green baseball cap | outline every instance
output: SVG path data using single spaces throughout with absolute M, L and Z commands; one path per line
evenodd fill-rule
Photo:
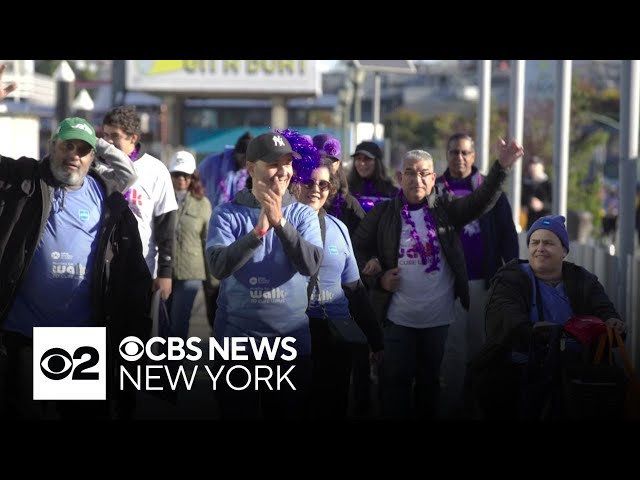
M 71 117 L 63 120 L 59 125 L 56 133 L 53 138 L 56 139 L 67 140 L 71 140 L 75 139 L 85 141 L 95 149 L 96 141 L 95 129 L 90 123 L 83 119 L 78 117 Z

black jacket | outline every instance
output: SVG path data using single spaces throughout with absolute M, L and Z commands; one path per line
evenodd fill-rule
M 530 315 L 533 303 L 533 284 L 528 274 L 521 269 L 519 265 L 527 261 L 514 259 L 501 268 L 492 281 L 485 310 L 485 321 L 487 339 L 481 351 L 468 363 L 465 381 L 465 397 L 470 409 L 475 402 L 488 417 L 507 417 L 516 415 L 519 401 L 520 382 L 522 371 L 508 361 L 508 357 L 511 351 L 529 352 L 533 325 L 530 319 Z M 562 278 L 574 314 L 594 315 L 605 321 L 610 318 L 621 318 L 596 277 L 585 269 L 572 263 L 565 261 L 562 268 Z
M 520 263 L 529 263 L 524 260 L 514 259 L 500 269 L 494 278 L 488 296 L 485 312 L 485 320 L 487 339 L 486 345 L 499 344 L 507 350 L 528 351 L 528 343 L 532 326 L 530 314 L 533 303 L 533 286 L 529 275 L 520 268 Z M 564 261 L 562 269 L 563 282 L 574 314 L 594 315 L 604 320 L 611 318 L 621 318 L 596 276 L 581 267 L 570 262 Z
M 144 340 L 149 336 L 151 324 L 149 313 L 151 294 L 151 278 L 144 259 L 136 220 L 115 184 L 104 180 L 99 174 L 91 170 L 89 174 L 93 176 L 103 188 L 105 193 L 102 221 L 91 284 L 92 315 L 95 325 L 107 327 L 107 340 L 108 350 L 115 353 L 121 339 L 132 334 Z M 52 206 L 52 201 L 56 183 L 50 171 L 48 157 L 40 161 L 25 157 L 16 160 L 6 157 L 0 157 L 0 329 L 10 309 L 39 242 Z
M 437 226 L 438 237 L 444 256 L 454 275 L 454 297 L 459 297 L 463 306 L 468 310 L 469 304 L 469 291 L 465 259 L 459 235 L 460 229 L 466 224 L 478 217 L 495 204 L 500 193 L 499 189 L 506 176 L 505 170 L 496 161 L 483 185 L 471 194 L 465 197 L 456 199 L 437 195 L 434 188 L 426 200 Z M 400 236 L 402 228 L 401 210 L 403 205 L 401 197 L 397 197 L 389 201 L 378 203 L 365 217 L 361 222 L 353 237 L 353 245 L 360 270 L 371 257 L 378 257 L 383 271 L 376 276 L 363 276 L 372 292 L 372 302 L 380 322 L 384 321 L 393 294 L 380 286 L 380 278 L 385 271 L 397 267 Z

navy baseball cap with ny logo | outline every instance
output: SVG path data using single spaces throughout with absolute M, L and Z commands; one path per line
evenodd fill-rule
M 298 159 L 301 155 L 293 151 L 289 142 L 284 136 L 274 132 L 269 132 L 258 136 L 252 139 L 247 147 L 246 154 L 246 161 L 253 162 L 260 160 L 267 162 L 273 162 L 286 155 L 291 155 Z

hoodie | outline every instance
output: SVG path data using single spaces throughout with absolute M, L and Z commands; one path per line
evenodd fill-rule
M 310 277 L 319 270 L 323 255 L 321 233 L 317 214 L 311 207 L 299 203 L 287 192 L 282 196 L 283 215 L 287 222 L 283 227 L 271 228 L 264 237 L 258 238 L 253 231 L 257 223 L 261 206 L 249 189 L 245 189 L 238 193 L 233 201 L 216 207 L 210 220 L 208 241 L 206 247 L 206 257 L 212 275 L 221 280 L 213 336 L 221 343 L 225 337 L 279 337 L 290 336 L 296 339 L 295 347 L 299 355 L 310 355 L 310 334 L 307 314 L 307 285 Z

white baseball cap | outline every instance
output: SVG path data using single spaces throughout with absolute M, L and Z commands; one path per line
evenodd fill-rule
M 174 153 L 171 159 L 169 170 L 171 172 L 182 172 L 192 176 L 196 168 L 196 162 L 194 156 L 190 152 L 186 151 L 178 151 Z

